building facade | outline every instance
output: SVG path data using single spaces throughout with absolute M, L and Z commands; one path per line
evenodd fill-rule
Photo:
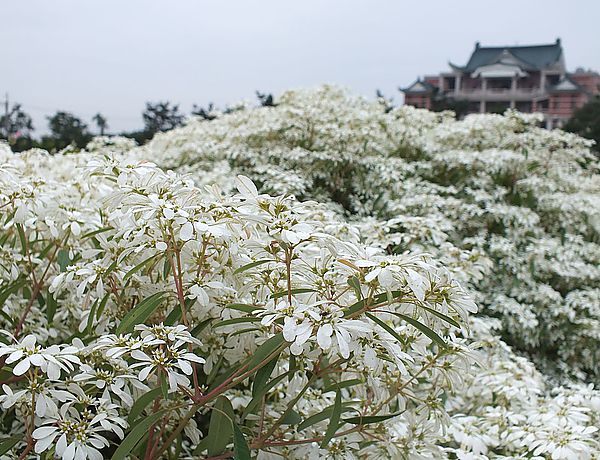
M 450 63 L 450 71 L 418 79 L 410 87 L 400 89 L 405 94 L 405 104 L 431 109 L 437 101 L 462 102 L 466 113 L 501 113 L 510 108 L 523 112 L 542 112 L 547 128 L 562 126 L 571 116 L 575 110 L 583 105 L 592 97 L 600 92 L 600 75 L 596 72 L 579 69 L 572 73 L 567 72 L 561 42 L 558 38 L 555 43 L 546 45 L 494 47 L 482 47 L 478 42 L 466 65 L 460 66 Z

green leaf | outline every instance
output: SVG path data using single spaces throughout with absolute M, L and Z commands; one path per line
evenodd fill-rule
M 105 227 L 87 233 L 81 236 L 80 239 L 83 240 L 90 237 L 103 233 L 108 231 L 113 230 L 113 227 Z
M 366 316 L 380 326 L 389 333 L 401 343 L 405 343 L 405 340 L 391 327 L 384 322 L 384 321 L 377 317 L 369 313 L 366 313 Z
M 277 351 L 285 341 L 282 333 L 279 333 L 274 336 L 270 338 L 258 347 L 252 356 L 247 366 L 247 370 L 251 370 Z
M 96 319 L 100 319 L 103 313 L 110 296 L 110 293 L 107 293 L 103 298 L 98 307 L 96 314 Z
M 297 428 L 298 431 L 301 431 L 313 425 L 322 421 L 330 418 L 334 408 L 334 405 L 331 405 L 323 410 L 323 411 L 313 415 L 304 420 Z M 341 413 L 356 410 L 349 406 L 353 403 L 343 403 L 342 406 Z
M 296 425 L 302 422 L 302 418 L 297 412 L 292 409 L 288 409 L 290 410 L 287 410 L 281 422 L 281 425 Z
M 0 439 L 0 455 L 4 455 L 5 454 L 9 451 L 22 440 L 25 438 L 19 434 L 18 436 L 14 436 L 6 438 Z
M 211 318 L 205 320 L 192 329 L 193 330 L 189 333 L 193 336 L 196 337 L 214 320 Z
M 59 265 L 61 273 L 62 272 L 64 272 L 68 266 L 72 263 L 72 261 L 69 257 L 69 250 L 65 249 L 62 249 L 58 251 L 57 258 L 57 262 Z
M 361 379 L 349 379 L 351 380 L 342 381 L 329 386 L 323 389 L 323 393 L 329 392 L 330 391 L 334 391 L 339 388 L 340 389 L 349 387 L 357 385 L 364 383 Z
M 453 326 L 460 329 L 460 325 L 457 321 L 450 317 L 436 310 L 431 308 L 424 305 L 420 305 L 420 308 L 422 308 L 427 311 Z
M 142 269 L 156 258 L 162 254 L 155 254 L 146 259 L 137 265 L 135 266 L 126 273 L 123 279 L 124 283 L 126 281 L 137 272 L 141 270 Z
M 362 300 L 363 297 L 360 284 L 358 277 L 354 276 L 353 276 L 348 279 L 348 283 L 350 287 L 354 290 L 357 299 Z
M 321 448 L 325 448 L 329 442 L 334 436 L 338 428 L 342 408 L 341 397 L 341 393 L 339 389 L 336 392 L 335 401 L 332 410 L 329 424 L 324 437 L 321 443 Z
M 384 312 L 389 313 L 399 317 L 416 328 L 440 346 L 445 348 L 447 345 L 445 341 L 434 331 L 428 327 L 416 320 L 406 315 L 400 313 L 389 311 Z
M 252 394 L 254 398 L 259 392 L 266 384 L 270 378 L 271 374 L 277 363 L 280 354 L 276 354 L 267 364 L 257 371 L 253 384 L 252 389 Z
M 243 317 L 241 318 L 237 318 L 221 321 L 223 322 L 217 323 L 212 327 L 217 328 L 238 324 L 252 322 L 260 322 L 262 318 L 252 317 Z
M 181 304 L 179 303 L 178 302 L 174 308 L 165 319 L 163 323 L 169 326 L 173 326 L 178 319 L 181 318 Z
M 132 331 L 135 325 L 143 323 L 150 317 L 158 306 L 163 302 L 166 292 L 159 292 L 147 298 L 142 301 L 126 314 L 117 327 L 115 332 L 117 335 Z
M 0 291 L 0 308 L 2 307 L 10 295 L 14 294 L 26 284 L 28 278 L 17 279 L 17 280 L 10 284 Z
M 396 413 L 378 416 L 361 416 L 351 417 L 343 419 L 343 421 L 349 423 L 359 425 L 364 425 L 374 423 L 379 423 L 397 416 L 401 414 L 401 411 Z
M 162 409 L 137 422 L 136 424 L 122 442 L 121 442 L 111 458 L 113 460 L 125 460 L 131 452 L 143 437 L 148 434 L 150 427 L 161 419 L 168 410 L 169 409 Z
M 294 371 L 289 371 L 291 372 L 284 373 L 274 378 L 259 390 L 257 390 L 256 395 L 253 396 L 253 398 L 248 404 L 244 410 L 241 417 L 244 419 L 251 413 L 252 413 L 261 402 L 265 394 L 274 387 L 280 382 L 288 375 L 292 375 Z
M 92 328 L 94 324 L 95 315 L 98 304 L 98 299 L 96 299 L 92 305 L 92 306 L 89 313 L 86 326 L 86 330 L 87 334 L 91 334 Z
M 57 308 L 57 303 L 52 294 L 53 293 L 48 293 L 46 300 L 46 315 L 48 324 L 52 324 Z
M 16 224 L 17 229 L 22 249 L 22 254 L 25 255 L 27 251 L 28 244 L 27 243 L 28 241 L 21 224 Z
M 168 396 L 169 386 L 165 373 L 164 372 L 160 374 L 160 378 L 161 390 L 164 401 L 168 400 Z
M 225 308 L 227 308 L 239 311 L 250 314 L 257 310 L 262 310 L 265 308 L 261 307 L 252 305 L 242 304 L 233 303 L 231 304 L 225 305 L 224 309 Z
M 283 344 L 286 343 L 281 332 L 270 338 L 262 344 L 247 358 L 235 364 L 225 372 L 223 373 L 213 382 L 209 391 L 215 388 L 243 366 L 244 373 L 254 369 L 257 370 L 259 365 L 266 360 L 270 361 L 269 356 L 276 354 L 283 349 Z
M 263 264 L 276 261 L 269 259 L 262 259 L 264 260 L 260 260 L 253 262 L 249 263 L 240 267 L 233 272 L 234 275 L 245 271 L 257 266 L 259 266 Z
M 134 403 L 129 411 L 128 421 L 131 426 L 135 420 L 142 414 L 144 409 L 153 401 L 159 396 L 161 392 L 161 388 L 155 388 L 140 396 Z
M 299 294 L 314 292 L 317 292 L 313 289 L 307 288 L 297 288 L 295 289 L 291 289 L 290 292 L 292 295 Z M 275 299 L 287 296 L 288 295 L 288 291 L 286 290 L 282 291 L 272 294 L 272 298 Z
M 234 460 L 251 460 L 250 451 L 249 447 L 243 434 L 239 427 L 234 423 L 232 422 L 233 435 L 234 449 Z
M 214 456 L 223 452 L 230 441 L 233 433 L 232 426 L 234 422 L 234 414 L 232 405 L 228 398 L 224 396 L 219 396 L 214 404 L 209 423 L 208 438 L 207 448 L 209 456 Z

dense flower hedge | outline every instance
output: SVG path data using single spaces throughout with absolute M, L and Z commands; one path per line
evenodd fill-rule
M 600 299 L 600 165 L 580 137 L 536 128 L 537 117 L 518 114 L 475 116 L 456 122 L 452 116 L 408 108 L 389 110 L 333 87 L 284 93 L 275 107 L 245 108 L 209 121 L 191 120 L 185 127 L 158 135 L 143 148 L 119 138 L 97 138 L 83 151 L 52 155 L 36 150 L 16 155 L 0 145 L 0 304 L 1 458 L 164 458 L 499 459 L 523 458 L 598 459 L 600 394 L 593 386 L 599 381 Z

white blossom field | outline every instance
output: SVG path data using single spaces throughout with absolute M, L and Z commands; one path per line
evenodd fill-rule
M 529 114 L 471 115 L 458 122 L 450 112 L 439 113 L 369 101 L 338 88 L 326 86 L 311 90 L 289 91 L 276 98 L 274 108 L 241 106 L 212 120 L 192 119 L 183 127 L 159 134 L 143 147 L 126 138 L 97 137 L 83 150 L 12 152 L 6 143 L 0 145 L 0 460 L 205 459 L 355 459 L 460 460 L 513 459 L 591 460 L 600 458 L 600 163 L 590 151 L 590 141 L 561 131 L 538 128 L 542 116 Z

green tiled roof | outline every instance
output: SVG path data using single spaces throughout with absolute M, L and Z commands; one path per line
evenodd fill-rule
M 505 51 L 507 51 L 523 63 L 524 70 L 540 70 L 548 67 L 555 63 L 560 59 L 562 52 L 562 47 L 558 39 L 555 43 L 546 45 L 520 46 L 488 47 L 481 47 L 477 45 L 468 62 L 464 67 L 458 67 L 465 72 L 472 72 L 479 67 L 495 63 L 499 61 Z

